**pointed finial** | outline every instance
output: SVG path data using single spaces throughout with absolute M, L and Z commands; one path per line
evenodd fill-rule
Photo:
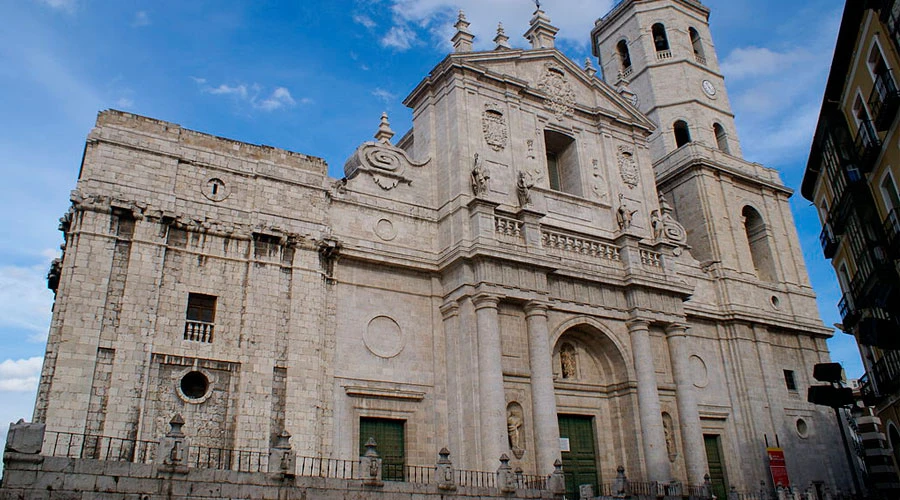
M 596 74 L 597 70 L 593 67 L 591 59 L 588 57 L 585 58 L 584 69 L 585 73 L 587 74 L 589 78 L 593 78 Z
M 496 45 L 495 50 L 510 49 L 509 38 L 506 34 L 501 21 L 501 23 L 498 23 L 497 32 L 495 37 L 493 40 Z
M 472 52 L 472 43 L 475 37 L 469 30 L 470 23 L 466 19 L 464 12 L 459 10 L 457 21 L 454 26 L 457 30 L 451 40 L 453 44 L 455 52 Z
M 530 21 L 530 27 L 523 36 L 530 41 L 533 49 L 554 48 L 555 41 L 555 37 L 559 30 L 551 24 L 551 20 L 541 8 L 539 1 L 536 1 L 537 9 Z
M 390 144 L 391 138 L 395 135 L 394 131 L 390 128 L 390 124 L 388 120 L 388 116 L 386 112 L 383 112 L 381 118 L 380 124 L 378 129 L 374 137 L 378 141 L 385 144 Z

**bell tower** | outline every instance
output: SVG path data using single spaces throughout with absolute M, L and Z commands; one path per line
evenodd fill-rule
M 708 24 L 710 11 L 697 0 L 626 0 L 597 22 L 591 34 L 594 54 L 599 59 L 604 78 L 612 86 L 631 98 L 632 102 L 659 127 L 649 142 L 653 159 L 658 160 L 687 142 L 699 142 L 734 156 L 741 156 L 734 120 Z

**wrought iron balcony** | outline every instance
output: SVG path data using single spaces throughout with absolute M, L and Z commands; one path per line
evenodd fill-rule
M 873 308 L 865 310 L 865 315 L 861 318 L 856 326 L 855 335 L 859 344 L 867 345 L 879 348 L 886 353 L 894 351 L 896 357 L 896 351 L 900 351 L 900 319 L 895 315 L 882 308 Z M 880 390 L 884 388 L 884 381 L 878 378 L 878 374 L 882 374 L 887 370 L 884 368 L 872 371 L 876 376 L 875 382 Z M 891 372 L 896 378 L 899 374 L 895 370 Z M 889 355 L 881 359 L 891 359 Z M 894 382 L 900 384 L 900 380 Z
M 900 351 L 885 351 L 882 356 L 872 367 L 870 371 L 866 373 L 868 385 L 872 387 L 875 399 L 881 399 L 887 397 L 900 390 Z
M 900 206 L 892 210 L 885 219 L 884 224 L 884 230 L 888 245 L 888 254 L 890 259 L 900 259 Z
M 900 50 L 900 16 L 894 12 L 893 4 L 898 0 L 882 0 L 880 5 L 881 13 L 881 20 L 886 26 L 892 40 L 898 50 Z M 878 0 L 872 0 L 869 6 L 871 7 L 878 8 Z
M 869 107 L 872 113 L 874 126 L 879 131 L 887 131 L 893 123 L 900 105 L 900 94 L 890 69 L 885 69 L 876 76 L 873 88 L 868 101 Z
M 830 259 L 834 257 L 840 241 L 835 237 L 830 224 L 826 222 L 824 225 L 819 237 L 825 258 Z
M 847 331 L 855 326 L 861 317 L 860 311 L 855 306 L 852 297 L 849 293 L 845 293 L 842 297 L 838 304 L 838 308 L 842 319 L 842 324 L 845 331 Z
M 867 199 L 868 189 L 865 182 L 858 181 L 847 185 L 843 190 L 835 192 L 836 198 L 829 212 L 827 219 L 831 225 L 832 232 L 836 236 L 842 235 L 846 228 L 847 223 L 852 214 L 859 209 L 862 204 L 867 203 Z
M 857 270 L 851 282 L 850 286 L 854 304 L 859 308 L 884 308 L 889 310 L 895 304 L 900 293 L 900 281 L 893 263 L 886 259 L 884 249 L 879 247 L 875 247 L 864 251 L 853 257 Z
M 882 143 L 871 121 L 862 119 L 859 123 L 859 129 L 855 140 L 855 144 L 859 160 L 859 168 L 863 173 L 867 173 L 871 171 L 881 151 Z

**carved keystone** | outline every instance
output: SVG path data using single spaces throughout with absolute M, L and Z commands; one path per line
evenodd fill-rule
M 445 447 L 439 451 L 439 459 L 437 462 L 434 478 L 439 490 L 446 491 L 454 491 L 458 488 L 455 482 L 455 476 L 451 460 L 449 459 L 450 451 Z
M 382 487 L 384 484 L 382 480 L 382 459 L 380 459 L 376 449 L 377 445 L 374 437 L 370 437 L 365 445 L 366 450 L 364 454 L 360 459 L 360 470 L 363 476 L 363 484 L 366 486 Z
M 497 471 L 497 483 L 502 493 L 514 493 L 516 489 L 517 483 L 516 477 L 509 463 L 509 458 L 504 452 L 499 459 L 501 464 Z

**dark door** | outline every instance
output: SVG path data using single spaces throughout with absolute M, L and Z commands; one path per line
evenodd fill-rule
M 710 481 L 712 485 L 712 492 L 719 498 L 727 498 L 728 486 L 726 470 L 721 450 L 720 436 L 716 435 L 704 435 L 704 440 L 709 469 Z
M 596 455 L 595 442 L 592 417 L 569 415 L 558 415 L 561 444 L 568 440 L 568 451 L 562 451 L 563 469 L 566 481 L 566 498 L 571 499 L 577 499 L 579 486 L 583 484 L 592 484 L 595 496 L 600 493 L 598 488 L 599 480 Z
M 360 457 L 366 452 L 365 444 L 371 436 L 377 443 L 377 451 L 382 461 L 382 479 L 388 481 L 404 481 L 405 450 L 404 429 L 404 421 L 399 420 L 372 418 L 361 418 L 359 438 L 360 448 Z

